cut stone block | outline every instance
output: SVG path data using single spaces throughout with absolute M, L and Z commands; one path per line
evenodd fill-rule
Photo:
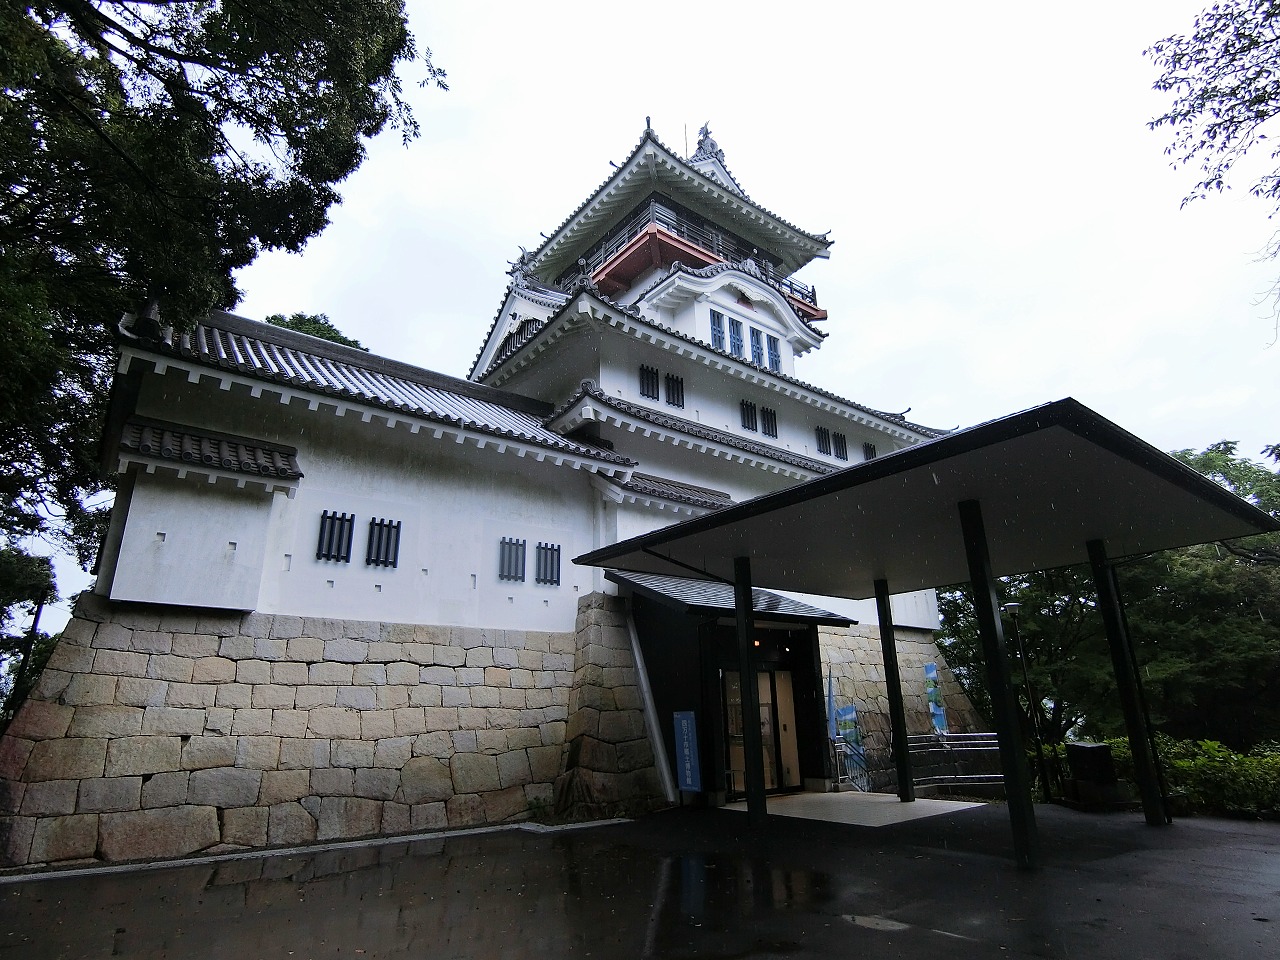
M 419 804 L 429 801 L 447 800 L 455 793 L 449 764 L 433 756 L 417 756 L 406 762 L 401 770 L 402 798 L 406 803 Z
M 141 805 L 144 809 L 184 805 L 187 801 L 189 774 L 185 772 L 174 772 L 170 773 L 161 773 L 144 779 L 141 795 Z
M 134 736 L 141 733 L 144 713 L 143 708 L 130 706 L 99 705 L 78 707 L 66 735 L 70 737 L 105 738 Z
M 253 847 L 263 847 L 268 841 L 268 828 L 269 810 L 264 807 L 245 807 L 225 810 L 222 815 L 222 842 Z
M 450 761 L 450 768 L 455 794 L 476 794 L 490 792 L 501 788 L 496 758 L 481 754 L 455 754 Z
M 75 811 L 79 780 L 54 780 L 27 784 L 20 810 L 22 816 L 40 817 L 72 815 Z
M 316 835 L 318 840 L 368 836 L 378 833 L 381 823 L 382 804 L 374 800 L 352 797 L 323 797 Z
M 102 815 L 100 849 L 104 858 L 109 861 L 154 859 L 178 857 L 209 847 L 219 842 L 220 834 L 217 813 L 213 806 L 182 806 Z
M 145 775 L 178 770 L 181 765 L 182 742 L 180 737 L 150 737 L 139 736 L 115 739 L 108 741 L 104 776 L 115 777 Z
M 100 813 L 139 809 L 142 778 L 138 776 L 81 780 L 77 804 L 77 813 Z
M 29 740 L 41 740 L 58 739 L 65 736 L 72 721 L 74 708 L 50 702 L 28 699 L 19 710 L 5 732 L 12 737 L 20 737 Z
M 35 744 L 27 761 L 24 777 L 28 782 L 101 777 L 104 773 L 107 741 L 103 739 L 68 739 L 40 741 Z
M 188 801 L 193 804 L 226 808 L 252 805 L 256 803 L 260 788 L 262 775 L 260 771 L 226 767 L 194 771 L 189 778 Z
M 31 862 L 55 862 L 64 860 L 89 858 L 94 857 L 98 842 L 99 818 L 97 814 L 83 814 L 36 820 L 30 855 Z
M 273 845 L 312 843 L 316 839 L 317 827 L 316 821 L 301 804 L 294 802 L 286 802 L 270 806 L 268 824 L 268 842 Z
M 233 766 L 236 759 L 237 743 L 234 737 L 193 737 L 183 746 L 180 767 L 186 770 L 195 770 Z

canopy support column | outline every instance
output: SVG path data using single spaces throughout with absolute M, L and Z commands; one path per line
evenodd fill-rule
M 750 557 L 734 558 L 734 591 L 744 745 L 744 760 L 749 826 L 762 827 L 768 823 L 764 781 L 763 746 L 760 725 L 760 710 L 758 684 L 753 653 L 752 629 L 754 625 Z
M 1029 869 L 1038 865 L 1037 833 L 1024 745 L 1021 737 L 1019 710 L 1013 688 L 999 611 L 999 604 L 980 503 L 975 499 L 958 503 L 962 531 L 999 747 L 999 752 L 1013 837 L 1015 859 L 1019 867 Z
M 904 704 L 888 584 L 886 579 L 876 579 L 874 585 L 892 737 L 892 751 L 897 775 L 899 799 L 904 803 L 916 800 L 910 759 Z
M 1114 568 L 1108 561 L 1103 540 L 1090 540 L 1086 545 L 1098 595 L 1098 602 L 1107 636 L 1125 724 L 1133 759 L 1135 777 L 1141 798 L 1146 822 L 1154 827 L 1168 823 L 1165 815 L 1163 799 L 1155 764 L 1151 751 L 1149 734 L 1141 705 L 1130 640 L 1125 629 Z

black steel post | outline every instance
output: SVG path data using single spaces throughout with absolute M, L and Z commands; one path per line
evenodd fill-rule
M 749 824 L 753 827 L 761 827 L 768 823 L 764 781 L 763 746 L 760 727 L 760 707 L 753 649 L 752 630 L 754 626 L 750 558 L 737 556 L 734 561 L 734 591 L 744 743 L 744 760 Z
M 1048 769 L 1043 750 L 1043 736 L 1040 723 L 1040 704 L 1033 694 L 1033 689 L 1030 682 L 1024 644 L 1020 632 L 1018 618 L 1016 609 L 1009 609 L 1013 636 L 1023 677 L 1028 714 L 1031 723 L 1037 760 L 1037 771 L 1040 779 L 1044 802 L 1048 802 L 1052 800 Z
M 1147 824 L 1155 826 L 1167 824 L 1163 803 L 1145 719 L 1142 713 L 1135 669 L 1128 636 L 1125 631 L 1113 570 L 1107 559 L 1104 543 L 1100 540 L 1090 540 L 1086 545 L 1098 595 L 1098 602 L 1108 640 L 1114 672 L 1134 765 L 1134 772 Z
M 1014 694 L 999 612 L 999 605 L 980 503 L 974 499 L 958 503 L 961 525 L 999 747 L 999 752 L 1013 837 L 1015 860 L 1021 868 L 1035 868 L 1038 857 L 1036 824 L 1016 699 Z
M 892 736 L 892 750 L 898 781 L 898 796 L 902 802 L 915 801 L 915 795 L 906 725 L 905 710 L 892 616 L 890 597 L 887 580 L 877 579 L 874 584 Z

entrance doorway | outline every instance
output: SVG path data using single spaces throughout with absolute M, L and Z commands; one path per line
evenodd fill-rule
M 795 722 L 795 707 L 791 670 L 759 670 L 756 675 L 759 704 L 759 722 L 762 745 L 765 791 L 775 793 L 801 788 L 798 746 Z M 728 800 L 745 796 L 746 784 L 745 733 L 740 672 L 723 669 L 721 673 L 724 710 L 724 740 L 726 747 L 726 775 Z

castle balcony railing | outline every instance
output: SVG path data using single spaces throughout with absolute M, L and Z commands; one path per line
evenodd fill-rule
M 765 279 L 785 295 L 817 308 L 815 288 L 790 278 L 779 275 L 774 263 L 738 238 L 655 200 L 650 200 L 630 218 L 584 255 L 585 266 L 581 263 L 558 277 L 558 285 L 566 288 L 586 276 L 592 276 L 652 224 L 708 253 L 708 262 L 738 263 L 750 258 L 754 261 Z

